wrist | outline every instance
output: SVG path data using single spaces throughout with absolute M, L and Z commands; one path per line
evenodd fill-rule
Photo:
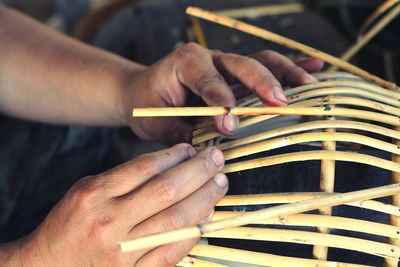
M 137 83 L 138 76 L 140 76 L 147 67 L 137 64 L 133 64 L 130 66 L 125 67 L 120 73 L 119 83 L 118 90 L 119 95 L 115 104 L 115 111 L 117 120 L 122 124 L 120 125 L 128 126 L 130 122 L 131 117 L 132 109 L 134 105 L 133 100 L 133 96 Z

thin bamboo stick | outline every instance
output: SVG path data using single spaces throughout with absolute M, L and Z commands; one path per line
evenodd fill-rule
M 363 79 L 358 76 L 351 74 L 347 72 L 340 71 L 328 72 L 325 71 L 323 72 L 312 73 L 311 75 L 321 82 L 321 81 L 330 80 L 342 79 L 347 80 L 347 79 L 361 81 Z
M 329 108 L 311 107 L 237 107 L 233 108 L 217 107 L 172 107 L 166 108 L 156 107 L 154 108 L 135 108 L 133 112 L 133 117 L 159 117 L 182 116 L 218 116 L 231 114 L 236 116 L 245 115 L 284 115 L 319 116 L 335 116 L 359 118 L 368 118 L 373 119 L 380 116 L 379 121 L 396 126 L 400 126 L 400 122 L 398 117 L 366 111 L 344 108 L 339 108 L 333 107 Z
M 251 223 L 254 224 L 279 225 L 290 226 L 317 227 L 321 227 L 333 229 L 337 229 L 350 231 L 370 234 L 398 239 L 400 238 L 400 227 L 357 219 L 327 215 L 305 214 L 297 214 L 276 218 L 271 218 Z M 215 221 L 243 214 L 245 212 L 220 211 L 216 211 L 213 217 L 213 221 Z
M 365 30 L 378 18 L 384 13 L 395 5 L 399 3 L 399 0 L 388 0 L 383 3 L 369 16 L 368 17 L 363 23 L 359 30 L 359 34 L 357 35 L 361 36 L 364 35 Z
M 364 145 L 375 148 L 379 150 L 385 151 L 400 155 L 400 149 L 398 145 L 393 144 L 369 137 L 353 133 L 331 132 L 323 132 L 325 133 L 317 132 L 311 132 L 294 135 L 291 135 L 250 144 L 232 149 L 224 151 L 224 156 L 226 161 L 244 156 L 246 156 L 274 149 L 296 144 L 319 141 L 335 141 L 350 142 Z M 328 150 L 327 151 L 333 152 L 336 150 Z M 333 171 L 332 169 L 325 171 Z
M 290 257 L 249 251 L 242 250 L 208 245 L 201 245 L 199 244 L 194 247 L 190 253 L 190 255 L 202 257 L 206 257 L 229 261 L 266 267 L 317 267 L 368 267 L 370 266 L 356 264 L 316 260 Z
M 389 223 L 392 225 L 396 226 L 400 226 L 400 221 L 399 217 L 395 216 L 390 216 L 389 219 Z M 400 194 L 397 194 L 392 196 L 391 203 L 396 206 L 400 206 Z M 395 183 L 400 180 L 400 174 L 396 172 L 392 172 L 391 177 L 392 182 Z M 388 267 L 397 267 L 397 263 L 392 261 L 387 260 L 386 262 L 385 260 L 385 265 Z M 400 246 L 400 241 L 399 239 L 395 239 L 391 238 L 393 239 L 389 239 L 389 243 L 398 246 Z M 395 163 L 400 163 L 400 156 L 398 155 L 393 154 L 392 157 L 392 161 L 397 162 Z M 393 142 L 395 145 L 400 146 L 400 139 L 394 139 Z M 400 131 L 400 127 L 396 127 L 395 129 L 396 131 Z
M 285 14 L 302 12 L 304 9 L 303 5 L 299 3 L 291 3 L 289 4 L 278 4 L 274 5 L 256 6 L 251 7 L 239 8 L 223 10 L 219 10 L 213 11 L 217 14 L 234 18 L 242 18 L 246 17 L 255 18 L 263 16 L 278 15 Z
M 354 97 L 356 96 L 361 98 L 368 99 L 384 103 L 393 107 L 399 108 L 400 106 L 399 100 L 378 94 L 365 91 L 360 89 L 341 87 L 343 88 L 337 87 L 337 88 L 333 87 L 331 88 L 327 88 L 311 90 L 297 94 L 292 95 L 288 94 L 287 97 L 289 101 L 299 99 L 297 100 L 305 99 L 313 97 L 325 96 L 327 97 L 335 95 L 345 95 Z
M 166 244 L 198 237 L 207 233 L 248 224 L 261 220 L 274 217 L 285 216 L 317 209 L 324 207 L 330 207 L 346 203 L 369 199 L 377 198 L 396 194 L 400 192 L 400 184 L 389 185 L 335 195 L 307 200 L 278 206 L 247 213 L 242 215 L 204 224 L 200 224 L 166 232 L 154 234 L 131 240 L 122 241 L 119 243 L 122 252 L 134 251 L 147 248 L 151 248 Z
M 249 136 L 217 145 L 218 149 L 224 150 L 231 149 L 240 146 L 253 143 L 283 135 L 292 134 L 299 132 L 316 130 L 328 128 L 336 128 L 343 129 L 360 130 L 378 134 L 389 137 L 394 138 L 400 139 L 400 132 L 390 129 L 375 125 L 362 122 L 354 121 L 348 121 L 343 120 L 339 121 L 315 121 L 292 125 Z
M 228 195 L 223 198 L 216 206 L 229 206 L 252 205 L 257 205 L 278 204 L 291 203 L 324 196 L 328 196 L 337 194 L 338 193 L 316 192 L 291 192 L 289 193 L 270 193 L 262 194 L 240 195 Z M 355 202 L 343 204 L 346 205 L 371 210 L 395 216 L 400 216 L 400 210 L 398 206 L 388 204 L 377 201 L 371 200 L 366 200 L 362 201 Z
M 344 70 L 357 75 L 369 81 L 382 85 L 383 87 L 395 90 L 399 90 L 399 88 L 393 83 L 386 81 L 355 66 L 338 58 L 332 56 L 316 49 L 268 31 L 243 22 L 223 16 L 198 8 L 192 7 L 188 7 L 186 13 L 191 15 L 197 17 L 213 22 L 232 28 L 245 32 L 252 35 L 257 36 L 266 40 L 275 42 L 282 45 L 302 52 L 306 54 L 323 60 L 333 65 L 338 66 Z
M 356 106 L 369 108 L 378 111 L 386 113 L 392 115 L 399 116 L 400 109 L 393 107 L 380 103 L 374 101 L 363 99 L 350 97 L 334 96 L 326 96 L 328 97 L 323 97 L 306 100 L 301 99 L 289 100 L 290 107 L 315 107 L 328 105 L 333 104 L 337 105 Z M 211 136 L 210 138 L 218 137 L 220 133 L 216 131 L 213 125 L 214 121 L 210 121 L 211 125 L 203 128 L 198 129 L 193 132 L 193 137 L 192 142 L 195 146 L 199 142 L 205 141 Z M 250 126 L 252 124 L 263 121 L 275 118 L 278 116 L 276 115 L 266 115 L 254 117 L 244 116 L 240 117 L 242 127 Z
M 261 228 L 251 227 L 236 227 L 234 228 L 224 229 L 205 234 L 204 237 L 213 238 L 238 239 L 245 240 L 268 241 L 283 242 L 300 244 L 311 245 L 325 246 L 361 252 L 377 256 L 394 260 L 398 260 L 400 256 L 400 248 L 392 245 L 369 240 L 330 234 L 293 230 Z
M 335 160 L 321 160 L 320 181 L 320 190 L 323 192 L 334 192 L 335 178 Z M 323 246 L 315 245 L 313 248 L 313 258 L 323 260 L 327 260 L 328 256 L 328 246 Z M 322 149 L 329 151 L 336 151 L 336 140 L 328 140 L 322 142 Z M 333 209 L 329 208 L 323 208 L 318 210 L 320 214 L 325 215 L 331 215 Z M 317 227 L 316 231 L 320 233 L 329 234 L 329 228 L 325 227 Z M 335 129 L 331 128 L 327 128 L 325 134 L 332 134 L 336 135 Z M 327 120 L 334 120 L 334 117 L 328 117 Z
M 335 112 L 326 112 L 324 115 L 323 112 L 319 113 L 315 113 L 314 116 L 331 116 L 346 117 L 371 121 L 374 121 L 387 124 L 394 126 L 398 126 L 400 123 L 399 117 L 373 112 L 360 110 L 340 108 L 333 108 L 329 111 L 335 110 Z M 216 137 L 221 135 L 213 126 L 209 128 L 203 129 L 201 133 L 193 136 L 192 143 L 194 145 Z M 246 119 L 239 122 L 239 128 L 243 128 L 266 120 L 271 119 L 279 115 L 261 115 L 259 116 L 254 116 Z M 304 110 L 312 111 L 312 109 L 319 109 L 317 108 L 309 108 L 307 106 Z M 286 109 L 298 109 L 300 112 L 300 104 L 299 107 L 292 107 Z M 266 108 L 259 108 L 259 112 L 260 111 Z M 290 115 L 285 113 L 284 115 Z M 305 116 L 305 113 L 301 114 Z
M 228 164 L 223 168 L 223 172 L 228 173 L 269 166 L 298 161 L 319 160 L 335 160 L 358 163 L 364 164 L 377 167 L 383 169 L 396 172 L 400 172 L 400 164 L 387 160 L 368 155 L 360 154 L 352 152 L 332 151 L 320 151 L 317 150 L 313 151 L 309 151 L 297 152 L 282 154 L 266 157 L 249 160 L 240 162 Z
M 195 36 L 197 43 L 206 48 L 208 47 L 207 44 L 207 42 L 202 29 L 200 22 L 198 18 L 193 17 L 191 18 L 193 35 Z
M 389 97 L 393 100 L 400 100 L 400 93 L 396 91 L 391 91 L 370 83 L 362 81 L 342 80 L 338 81 L 325 81 L 309 84 L 304 85 L 286 89 L 285 94 L 289 96 L 292 95 L 315 89 L 330 88 L 337 88 L 341 87 L 359 89 L 364 91 L 378 94 Z
M 220 264 L 209 261 L 203 260 L 196 258 L 187 256 L 179 262 L 176 266 L 177 267 L 229 267 L 226 265 Z
M 400 12 L 400 5 L 397 5 L 386 15 L 369 30 L 366 34 L 361 36 L 357 41 L 356 43 L 352 45 L 349 49 L 340 56 L 341 59 L 347 61 L 349 60 L 373 38 L 380 32 L 381 32 L 384 27 L 388 25 L 391 21 L 397 17 Z M 328 69 L 328 71 L 335 71 L 338 67 L 336 64 Z

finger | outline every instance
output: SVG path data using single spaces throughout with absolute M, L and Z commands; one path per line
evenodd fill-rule
M 147 118 L 142 122 L 144 126 L 140 128 L 147 129 L 145 136 L 151 137 L 146 139 L 159 140 L 169 145 L 174 145 L 180 143 L 190 143 L 192 138 L 192 133 L 194 129 L 193 125 L 188 124 L 184 119 L 177 117 L 165 117 L 161 118 Z
M 287 83 L 291 85 L 302 85 L 310 83 L 316 82 L 317 80 L 309 74 L 302 68 L 296 65 L 293 61 L 286 57 L 276 52 L 269 50 L 266 50 L 249 56 L 258 61 L 267 68 L 278 78 L 281 83 Z
M 213 209 L 216 204 L 225 194 L 228 188 L 228 179 L 224 174 L 219 173 L 196 192 L 176 205 L 156 215 L 137 226 L 131 233 L 131 238 L 179 228 L 200 223 L 205 223 L 211 220 L 213 213 Z M 195 244 L 198 239 L 193 239 L 189 241 L 180 242 L 159 247 L 149 252 L 140 259 L 138 263 L 144 266 L 173 266 L 186 255 Z
M 123 211 L 129 219 L 126 223 L 139 222 L 144 221 L 159 212 L 179 202 L 190 195 L 201 187 L 219 172 L 222 168 L 224 164 L 224 160 L 222 152 L 216 148 L 206 148 L 198 153 L 191 159 L 159 175 L 154 179 L 149 180 L 148 182 L 136 190 L 119 199 L 114 203 L 117 208 Z M 140 213 L 136 212 L 138 208 L 142 211 Z
M 228 188 L 228 180 L 225 174 L 219 173 L 194 193 L 175 205 L 155 215 L 143 222 L 133 228 L 130 234 L 132 238 L 136 238 L 145 235 L 179 228 L 184 226 L 191 225 L 198 223 L 205 218 L 208 218 L 213 212 L 214 207 L 226 193 Z
M 232 107 L 236 106 L 236 100 L 231 90 L 223 77 L 214 66 L 210 51 L 207 50 L 197 45 L 191 44 L 182 47 L 176 52 L 180 62 L 177 72 L 177 74 L 179 81 L 198 95 L 210 106 L 221 106 Z M 237 129 L 238 125 L 238 119 L 234 116 L 219 116 L 215 118 L 215 123 L 217 128 L 222 134 L 229 135 L 234 133 Z
M 192 157 L 198 152 L 189 144 L 179 144 L 170 148 L 142 155 L 128 162 L 118 166 L 100 175 L 96 180 L 99 185 L 106 190 L 106 193 L 113 197 L 121 196 L 126 194 L 142 184 L 151 178 Z
M 310 73 L 321 71 L 324 66 L 324 61 L 320 59 L 316 58 L 304 58 L 295 61 L 295 64 L 302 68 L 306 71 Z
M 279 82 L 269 70 L 259 62 L 251 58 L 233 54 L 218 54 L 214 56 L 214 61 L 217 66 L 222 69 L 230 75 L 235 77 L 248 88 L 257 94 L 265 104 L 273 106 L 283 106 L 287 104 L 287 100 L 285 95 Z
M 162 246 L 151 251 L 146 254 L 140 258 L 137 262 L 135 266 L 140 267 L 146 267 L 150 266 L 155 267 L 173 267 L 187 255 L 196 244 L 200 238 L 195 238 L 179 242 Z

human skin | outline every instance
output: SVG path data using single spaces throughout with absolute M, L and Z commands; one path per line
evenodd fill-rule
M 190 141 L 192 126 L 179 118 L 131 118 L 133 107 L 184 106 L 190 94 L 198 95 L 208 106 L 236 106 L 236 99 L 229 85 L 240 82 L 258 95 L 263 102 L 272 106 L 285 106 L 286 101 L 281 84 L 285 82 L 295 86 L 316 81 L 305 71 L 318 71 L 323 63 L 316 59 L 306 59 L 296 63 L 273 51 L 264 51 L 248 56 L 237 55 L 208 50 L 195 44 L 188 44 L 180 47 L 154 65 L 146 67 L 101 50 L 89 46 L 55 32 L 35 21 L 6 7 L 0 7 L 0 111 L 15 117 L 57 124 L 75 124 L 99 126 L 129 126 L 141 139 L 162 141 L 171 144 Z M 172 266 L 188 253 L 197 240 L 192 240 L 139 252 L 123 254 L 118 250 L 118 241 L 147 234 L 208 221 L 215 205 L 227 191 L 228 183 L 226 176 L 220 173 L 224 161 L 222 153 L 214 147 L 197 153 L 189 144 L 180 144 L 169 149 L 147 154 L 99 175 L 83 178 L 74 185 L 34 232 L 22 239 L 0 246 L 0 262 L 5 266 Z M 237 118 L 229 116 L 215 118 L 216 127 L 224 134 L 231 134 L 237 129 Z

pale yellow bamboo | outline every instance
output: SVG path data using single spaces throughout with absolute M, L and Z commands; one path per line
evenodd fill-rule
M 389 219 L 389 223 L 392 225 L 396 226 L 400 226 L 400 218 L 396 216 L 390 216 Z M 392 196 L 391 203 L 396 206 L 400 206 L 400 194 L 397 194 Z M 391 179 L 393 183 L 397 183 L 400 179 L 400 174 L 396 172 L 392 172 L 391 177 Z M 397 267 L 397 263 L 394 261 L 386 260 L 385 262 L 385 266 L 388 267 Z M 389 238 L 389 243 L 398 246 L 400 246 L 400 239 L 396 239 L 392 238 L 390 240 Z M 392 161 L 397 162 L 395 163 L 400 163 L 400 156 L 398 155 L 393 154 L 392 157 Z M 394 139 L 393 142 L 395 145 L 400 146 L 400 139 Z M 400 132 L 400 127 L 396 127 L 395 130 L 399 132 Z
M 381 32 L 383 28 L 387 26 L 391 21 L 397 17 L 400 12 L 400 5 L 397 5 L 390 11 L 365 34 L 361 36 L 360 37 L 349 49 L 340 56 L 341 59 L 347 61 L 350 59 L 361 49 L 373 38 L 380 32 Z M 328 71 L 335 71 L 339 67 L 335 65 L 329 68 Z
M 323 192 L 334 192 L 335 178 L 335 160 L 321 160 L 320 179 L 320 190 Z M 317 244 L 313 248 L 313 258 L 323 260 L 327 260 L 328 256 L 328 246 L 321 246 Z M 322 142 L 322 149 L 329 151 L 336 151 L 336 140 L 327 140 Z M 323 208 L 318 210 L 320 214 L 325 215 L 331 215 L 333 209 L 329 208 Z M 316 231 L 320 233 L 329 234 L 329 228 L 325 227 L 317 227 Z M 336 136 L 335 129 L 331 128 L 327 128 L 325 133 L 320 134 L 332 134 Z M 327 120 L 334 120 L 334 117 L 328 117 Z
M 287 4 L 278 4 L 272 5 L 256 6 L 241 8 L 229 9 L 223 10 L 219 10 L 213 11 L 220 15 L 227 16 L 233 18 L 242 18 L 246 17 L 255 18 L 263 16 L 277 15 L 302 12 L 304 9 L 303 5 L 299 3 L 291 3 Z
M 379 102 L 384 103 L 393 107 L 400 108 L 400 103 L 398 99 L 393 98 L 374 93 L 358 89 L 348 87 L 331 87 L 327 88 L 311 90 L 297 94 L 287 94 L 288 101 L 298 99 L 298 100 L 311 98 L 312 97 L 326 96 L 327 97 L 335 95 L 344 95 L 374 100 L 379 104 Z
M 371 83 L 366 82 L 362 81 L 342 80 L 336 81 L 325 81 L 314 83 L 304 85 L 291 88 L 285 90 L 285 94 L 289 96 L 295 94 L 316 89 L 329 88 L 339 88 L 341 87 L 359 89 L 368 92 L 374 93 L 389 97 L 393 100 L 397 100 L 400 99 L 400 92 L 388 90 Z
M 338 193 L 316 192 L 292 192 L 288 193 L 272 193 L 262 194 L 240 195 L 228 195 L 223 198 L 216 206 L 229 206 L 252 205 L 279 204 L 296 202 L 314 198 L 324 196 L 334 195 Z M 395 216 L 400 216 L 400 210 L 398 206 L 388 204 L 377 201 L 371 200 L 366 200 L 362 201 L 343 204 L 346 205 L 372 210 L 383 213 Z
M 344 80 L 348 79 L 353 80 L 361 80 L 363 79 L 358 76 L 354 75 L 347 72 L 339 71 L 333 71 L 335 72 L 330 71 L 330 72 L 325 71 L 323 72 L 319 72 L 310 74 L 313 76 L 318 80 L 320 81 L 331 80 L 341 79 Z
M 230 111 L 226 108 L 222 107 L 188 107 L 184 108 L 176 107 L 172 107 L 168 108 L 134 108 L 134 117 L 142 117 L 185 116 L 215 116 L 231 114 L 236 116 L 245 115 L 261 115 L 265 114 L 274 115 L 323 116 L 334 116 L 347 117 L 376 120 L 395 126 L 400 126 L 400 122 L 398 117 L 394 116 L 359 110 L 344 108 L 339 108 L 333 107 L 329 108 L 313 107 L 239 107 L 231 108 Z
M 209 261 L 203 260 L 196 258 L 187 256 L 179 262 L 176 266 L 177 267 L 229 267 L 226 265 L 220 264 Z
M 399 90 L 399 88 L 393 83 L 386 81 L 355 66 L 347 62 L 328 54 L 295 41 L 265 30 L 246 23 L 210 12 L 199 8 L 189 7 L 186 11 L 187 14 L 229 27 L 239 30 L 282 45 L 302 52 L 305 54 L 324 60 L 326 62 L 339 67 L 349 72 L 357 75 L 369 81 L 379 84 L 384 87 L 395 90 Z
M 231 149 L 240 146 L 249 144 L 279 136 L 290 134 L 294 134 L 298 132 L 316 130 L 328 128 L 336 128 L 343 129 L 360 130 L 378 134 L 389 137 L 394 138 L 400 139 L 400 132 L 390 129 L 372 124 L 362 122 L 354 121 L 348 121 L 343 120 L 339 121 L 315 121 L 292 125 L 268 131 L 242 138 L 217 145 L 218 149 L 224 150 Z
M 384 13 L 395 5 L 399 3 L 399 0 L 388 0 L 383 3 L 376 9 L 375 9 L 373 13 L 371 13 L 368 17 L 363 23 L 359 30 L 359 34 L 360 36 L 364 35 L 365 30 L 378 18 Z
M 201 245 L 199 244 L 194 247 L 190 253 L 190 255 L 202 257 L 206 257 L 229 261 L 256 265 L 266 267 L 317 267 L 367 267 L 367 265 L 361 265 L 357 264 L 345 263 L 326 261 L 322 261 L 310 259 L 297 258 L 256 252 L 242 250 L 208 245 Z
M 366 107 L 371 109 L 377 111 L 396 116 L 400 116 L 400 108 L 388 105 L 368 99 L 343 96 L 333 95 L 326 96 L 314 98 L 311 97 L 322 95 L 319 90 L 314 90 L 316 91 L 312 91 L 297 95 L 288 97 L 289 107 L 314 107 L 330 105 L 334 104 L 337 105 L 343 105 L 347 107 L 352 106 Z M 260 102 L 255 102 L 251 106 L 257 107 L 261 107 L 264 105 Z M 204 130 L 198 129 L 194 131 L 195 136 L 206 131 Z M 243 120 L 250 117 L 248 116 L 241 116 L 240 119 Z M 213 124 L 212 120 L 208 126 Z
M 326 215 L 308 214 L 297 214 L 276 218 L 271 218 L 251 223 L 254 224 L 281 225 L 290 226 L 319 227 L 334 229 L 338 229 L 370 234 L 398 239 L 400 236 L 400 227 L 385 224 L 350 218 Z M 213 221 L 215 221 L 243 214 L 245 212 L 220 211 L 216 211 L 213 217 Z
M 400 184 L 389 185 L 335 195 L 324 197 L 320 197 L 308 200 L 273 207 L 247 213 L 242 215 L 204 224 L 200 224 L 166 232 L 154 234 L 131 240 L 122 241 L 119 243 L 122 252 L 132 251 L 155 247 L 166 244 L 198 237 L 207 233 L 248 224 L 265 219 L 275 217 L 285 216 L 317 209 L 324 207 L 329 207 L 357 201 L 382 197 L 400 193 Z
M 342 161 L 359 163 L 377 167 L 383 169 L 396 172 L 400 172 L 400 164 L 387 160 L 368 155 L 353 153 L 355 152 L 329 151 L 311 151 L 295 152 L 291 153 L 283 154 L 260 158 L 228 164 L 223 168 L 223 172 L 228 173 L 264 167 L 286 163 L 299 161 L 318 160 L 337 160 Z
M 204 237 L 213 238 L 238 239 L 247 240 L 283 242 L 310 245 L 326 246 L 361 252 L 385 258 L 396 260 L 400 257 L 400 248 L 396 246 L 369 240 L 343 236 L 328 234 L 304 231 L 281 229 L 258 228 L 254 227 L 236 227 L 234 228 L 224 229 L 205 234 Z
M 394 126 L 398 126 L 400 123 L 399 117 L 395 116 L 382 114 L 375 112 L 343 108 L 332 108 L 328 111 L 327 109 L 325 115 L 322 111 L 325 108 L 319 108 L 301 107 L 301 104 L 295 107 L 291 107 L 291 109 L 298 109 L 298 111 L 303 110 L 303 111 L 308 110 L 310 113 L 314 109 L 321 109 L 322 112 L 315 112 L 313 116 L 331 116 L 346 117 L 365 120 L 374 121 L 387 124 Z M 202 131 L 193 137 L 192 142 L 194 145 L 216 137 L 221 134 L 213 127 L 209 127 L 211 128 L 202 129 Z M 254 116 L 241 121 L 239 124 L 239 128 L 243 128 L 266 120 L 271 119 L 279 115 L 261 115 L 259 116 Z M 265 108 L 260 108 L 259 112 L 260 111 Z M 290 115 L 285 113 L 284 115 Z M 305 112 L 302 114 L 306 114 Z
M 393 153 L 400 155 L 400 150 L 399 146 L 373 138 L 361 135 L 352 133 L 330 132 L 311 132 L 294 135 L 292 135 L 254 143 L 224 151 L 224 156 L 226 161 L 233 159 L 258 153 L 295 144 L 319 141 L 334 141 L 351 142 L 368 146 L 381 150 Z M 334 152 L 334 150 L 328 150 L 326 151 Z

